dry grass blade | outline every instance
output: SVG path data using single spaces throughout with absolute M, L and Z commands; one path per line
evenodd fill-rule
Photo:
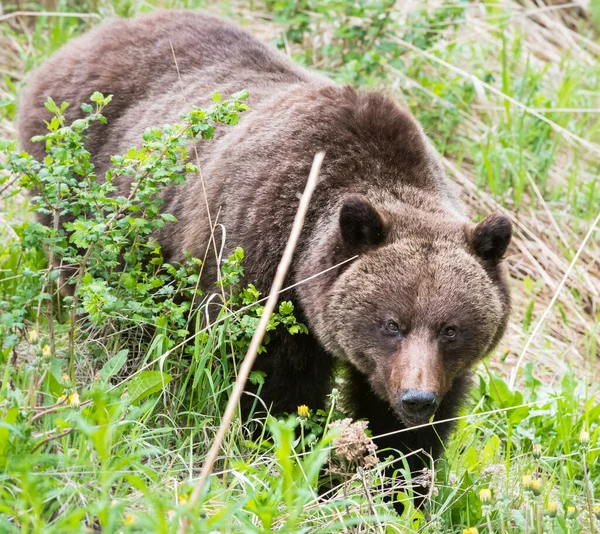
M 522 350 L 520 355 L 511 373 L 510 382 L 510 387 L 514 389 L 518 371 L 525 355 L 530 347 L 533 340 L 541 328 L 545 320 L 552 309 L 573 268 L 580 256 L 590 238 L 593 234 L 600 222 L 600 212 L 594 220 L 590 228 L 581 244 L 555 292 L 553 297 L 535 326 L 525 345 Z
M 230 425 L 257 355 L 258 349 L 263 339 L 271 315 L 274 310 L 297 244 L 312 195 L 318 183 L 318 178 L 324 155 L 322 151 L 315 155 L 306 186 L 301 199 L 287 244 L 277 269 L 264 310 L 240 369 L 217 433 L 205 460 L 199 479 L 191 495 L 189 503 L 191 508 L 197 503 L 203 491 L 212 470 L 224 438 Z M 187 530 L 187 519 L 183 518 L 178 532 L 183 533 Z
M 0 22 L 18 17 L 70 17 L 86 19 L 87 18 L 94 18 L 99 20 L 103 17 L 96 13 L 61 12 L 49 12 L 27 11 L 16 11 L 0 16 Z

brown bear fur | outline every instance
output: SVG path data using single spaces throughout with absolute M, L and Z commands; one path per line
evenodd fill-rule
M 110 155 L 124 153 L 130 146 L 139 145 L 144 128 L 174 122 L 192 105 L 206 106 L 213 90 L 225 95 L 247 88 L 251 109 L 234 128 L 219 127 L 215 140 L 196 143 L 207 193 L 206 201 L 199 176 L 189 176 L 183 186 L 166 189 L 164 210 L 178 218 L 158 236 L 168 261 L 182 259 L 184 250 L 203 258 L 211 234 L 206 209 L 226 228 L 225 256 L 237 246 L 244 247 L 246 281 L 267 292 L 282 252 L 316 151 L 326 151 L 319 184 L 313 198 L 286 285 L 300 282 L 354 256 L 358 258 L 295 287 L 283 297 L 294 300 L 297 318 L 309 325 L 310 335 L 275 334 L 256 366 L 268 372 L 261 398 L 276 411 L 295 411 L 298 405 L 322 407 L 330 390 L 335 358 L 346 366 L 347 400 L 355 418 L 367 418 L 375 436 L 421 424 L 425 419 L 407 410 L 401 396 L 408 390 L 433 391 L 441 401 L 435 417 L 438 421 L 455 416 L 468 385 L 468 369 L 496 346 L 506 327 L 510 299 L 501 260 L 512 234 L 508 219 L 494 214 L 476 225 L 468 221 L 436 155 L 415 120 L 388 97 L 340 86 L 300 69 L 244 31 L 206 14 L 163 10 L 138 19 L 110 21 L 69 44 L 36 73 L 21 101 L 19 127 L 20 146 L 41 159 L 44 147 L 28 140 L 44 131 L 46 97 L 73 104 L 66 115 L 72 120 L 80 116 L 78 105 L 96 91 L 115 96 L 106 110 L 109 125 L 92 128 L 87 144 L 100 177 L 107 168 Z M 423 449 L 437 456 L 452 425 L 446 423 L 398 433 L 379 441 L 379 445 L 407 452 Z M 217 265 L 213 257 L 205 270 L 204 287 L 213 288 Z M 412 456 L 411 468 L 420 466 Z

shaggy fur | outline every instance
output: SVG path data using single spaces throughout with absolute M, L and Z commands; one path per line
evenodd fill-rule
M 207 203 L 197 175 L 164 192 L 165 210 L 179 219 L 158 235 L 168 262 L 183 258 L 184 250 L 203 258 L 210 234 L 206 205 L 227 229 L 226 255 L 239 245 L 246 251 L 245 280 L 267 293 L 282 253 L 315 152 L 325 150 L 325 160 L 287 283 L 297 283 L 355 255 L 359 258 L 296 287 L 291 295 L 298 319 L 308 324 L 311 335 L 272 334 L 267 353 L 256 364 L 268 374 L 262 397 L 276 411 L 295 411 L 299 404 L 322 407 L 330 390 L 334 358 L 346 364 L 347 401 L 355 416 L 367 418 L 375 435 L 412 427 L 425 418 L 407 408 L 401 397 L 408 391 L 429 391 L 441 400 L 436 419 L 454 417 L 467 386 L 469 368 L 494 348 L 504 331 L 509 310 L 509 296 L 501 260 L 511 237 L 509 220 L 496 214 L 476 225 L 468 221 L 432 148 L 412 116 L 382 94 L 356 92 L 352 87 L 340 87 L 299 68 L 245 32 L 206 14 L 170 11 L 131 20 L 112 21 L 73 41 L 37 72 L 21 102 L 19 136 L 22 147 L 41 159 L 44 147 L 29 143 L 31 137 L 44 131 L 45 97 L 72 103 L 68 119 L 79 117 L 78 104 L 87 100 L 94 90 L 115 96 L 106 110 L 108 126 L 95 126 L 86 142 L 101 177 L 111 156 L 139 143 L 144 128 L 172 122 L 193 104 L 206 106 L 214 89 L 225 95 L 247 88 L 251 109 L 234 128 L 219 127 L 215 140 L 197 143 L 207 194 Z M 437 456 L 451 427 L 449 423 L 389 436 L 379 444 L 406 452 L 423 449 Z M 205 270 L 204 287 L 213 287 L 217 266 L 213 257 Z M 172 55 L 176 55 L 180 79 Z M 127 181 L 119 185 L 127 192 Z

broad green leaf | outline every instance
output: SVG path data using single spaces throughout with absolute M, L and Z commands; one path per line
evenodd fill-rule
M 493 462 L 500 449 L 500 440 L 496 435 L 492 435 L 485 445 L 481 454 L 480 460 L 483 465 Z
M 10 435 L 10 429 L 14 424 L 19 411 L 18 407 L 13 407 L 8 410 L 5 417 L 1 422 L 0 427 L 0 460 L 2 460 L 6 453 L 7 448 Z
M 144 398 L 158 391 L 162 390 L 164 386 L 168 384 L 172 379 L 171 375 L 157 371 L 147 371 L 135 376 L 130 382 L 128 388 L 128 392 L 131 403 L 135 403 Z
M 120 351 L 112 357 L 105 363 L 100 371 L 100 377 L 102 381 L 106 382 L 113 376 L 118 373 L 126 362 L 127 358 L 128 351 L 129 350 L 125 349 Z
M 500 408 L 506 408 L 513 405 L 513 394 L 505 381 L 497 377 L 495 377 L 490 380 L 489 389 L 488 388 L 489 394 L 495 404 Z

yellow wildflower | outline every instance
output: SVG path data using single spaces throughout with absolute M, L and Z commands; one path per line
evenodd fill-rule
M 298 405 L 297 412 L 298 416 L 304 418 L 308 418 L 310 415 L 308 406 L 304 405 L 300 405 L 299 407 Z
M 80 406 L 80 398 L 77 390 L 69 395 L 69 401 L 71 405 L 72 406 L 76 408 Z
M 589 444 L 590 439 L 590 435 L 588 431 L 582 430 L 579 436 L 579 440 L 580 444 L 585 445 Z
M 479 493 L 480 500 L 482 504 L 488 504 L 491 502 L 492 498 L 492 494 L 490 489 L 486 488 L 485 489 L 481 489 Z

